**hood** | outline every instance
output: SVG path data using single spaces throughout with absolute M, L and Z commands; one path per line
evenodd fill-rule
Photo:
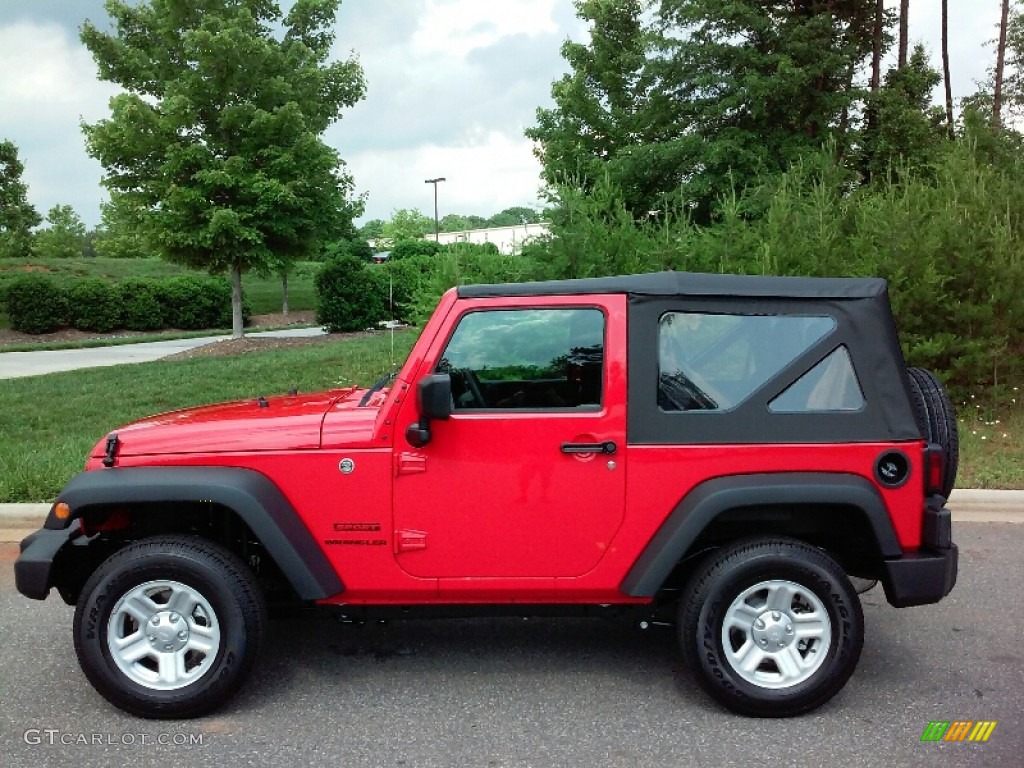
M 333 406 L 356 407 L 363 390 L 349 388 L 318 393 L 252 399 L 178 410 L 142 419 L 111 431 L 119 437 L 117 456 L 270 451 L 316 449 L 320 447 L 322 422 L 327 411 Z M 106 437 L 93 450 L 92 457 L 103 457 L 106 445 Z

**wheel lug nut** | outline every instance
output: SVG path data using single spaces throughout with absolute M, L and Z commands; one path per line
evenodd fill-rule
M 761 619 L 757 619 L 755 622 L 754 626 L 758 629 L 763 629 L 765 626 L 765 622 Z
M 794 630 L 791 624 L 787 624 L 786 629 L 787 633 L 792 634 Z
M 783 648 L 785 645 L 786 644 L 782 641 L 778 641 L 777 645 L 778 645 L 779 648 Z
M 773 611 L 772 614 L 772 619 L 776 621 L 780 619 L 781 615 L 778 611 Z
M 760 642 L 760 643 L 763 647 L 767 647 L 768 643 L 767 639 L 762 639 Z
M 165 644 L 164 648 L 166 649 L 164 650 L 170 651 L 173 649 L 173 645 L 171 644 Z
M 178 634 L 179 639 L 185 640 L 186 639 L 188 634 L 186 630 L 181 630 Z
M 178 622 L 179 618 L 178 614 L 172 612 L 169 616 L 169 621 L 172 623 Z
M 151 622 L 154 626 L 159 625 L 160 621 L 160 619 L 159 615 L 154 615 L 151 620 Z
M 149 642 L 155 644 L 157 639 L 155 635 L 149 635 L 148 638 Z

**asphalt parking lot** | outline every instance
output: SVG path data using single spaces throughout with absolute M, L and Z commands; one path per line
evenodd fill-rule
M 825 708 L 796 720 L 756 720 L 732 716 L 709 701 L 685 674 L 670 630 L 641 631 L 598 620 L 487 620 L 401 622 L 353 628 L 324 613 L 276 620 L 260 670 L 238 698 L 214 716 L 192 721 L 162 722 L 134 719 L 111 707 L 93 691 L 78 668 L 70 637 L 72 610 L 54 597 L 40 604 L 16 595 L 11 568 L 17 545 L 0 544 L 0 765 L 8 767 L 75 766 L 315 765 L 354 766 L 837 766 L 1020 766 L 1024 754 L 1024 524 L 963 523 L 954 532 L 961 549 L 961 577 L 952 595 L 939 605 L 897 611 L 886 604 L 880 587 L 864 595 L 868 637 L 859 668 L 845 690 Z M 921 743 L 921 734 L 932 720 L 986 720 L 999 722 L 987 743 Z

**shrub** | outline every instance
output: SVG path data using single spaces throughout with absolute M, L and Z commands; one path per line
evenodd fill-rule
M 347 255 L 355 256 L 367 262 L 371 260 L 373 255 L 374 251 L 365 239 L 342 239 L 328 245 L 325 250 L 325 260 L 332 260 Z
M 229 327 L 231 323 L 231 289 L 227 281 L 187 275 L 169 278 L 158 283 L 158 293 L 165 325 L 174 328 L 186 330 Z
M 541 272 L 538 264 L 528 257 L 512 255 L 496 255 L 465 244 L 458 244 L 429 260 L 429 270 L 415 278 L 405 312 L 409 320 L 417 323 L 425 321 L 432 313 L 443 292 L 455 286 L 469 284 L 519 282 L 537 279 Z
M 321 324 L 331 333 L 362 330 L 372 326 L 389 315 L 387 304 L 386 285 L 372 270 L 372 266 L 366 264 L 354 255 L 345 255 L 326 263 L 316 275 L 315 284 L 318 299 L 316 312 L 317 322 Z
M 415 298 L 436 266 L 434 256 L 420 255 L 394 261 L 390 260 L 383 264 L 371 267 L 371 272 L 378 277 L 386 302 L 390 296 L 391 301 L 386 304 L 390 316 L 398 320 L 408 322 L 413 319 Z
M 120 285 L 120 289 L 122 305 L 122 320 L 124 328 L 131 330 L 144 331 L 161 329 L 165 327 L 164 312 L 159 285 L 153 280 L 138 278 L 123 281 Z
M 121 294 L 116 285 L 99 278 L 87 278 L 72 284 L 68 290 L 71 324 L 77 329 L 102 333 L 108 333 L 121 325 L 121 309 L 122 301 Z
M 418 256 L 434 256 L 442 250 L 442 246 L 433 240 L 417 239 L 406 239 L 396 243 L 390 252 L 390 260 L 398 260 Z
M 28 274 L 16 278 L 9 283 L 6 290 L 7 310 L 11 326 L 15 330 L 33 334 L 52 332 L 68 324 L 69 320 L 69 308 L 67 294 L 49 278 L 42 275 Z

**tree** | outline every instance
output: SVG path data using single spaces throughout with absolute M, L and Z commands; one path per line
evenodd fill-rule
M 1019 7 L 1014 7 L 1009 10 L 1009 18 L 1007 26 L 1006 53 L 1006 61 L 1007 67 L 1004 75 L 1003 88 L 1003 108 L 1013 119 L 1020 119 L 1024 110 L 1024 10 Z
M 901 69 L 907 65 L 908 59 L 909 27 L 909 0 L 901 0 L 900 4 L 899 25 L 899 43 L 898 68 Z
M 999 30 L 999 37 L 997 45 L 997 60 L 994 79 L 993 106 L 992 125 L 997 128 L 1002 125 L 1001 114 L 1003 99 L 1002 99 L 1007 43 L 1007 36 L 1009 17 L 1009 0 L 1002 0 L 1000 25 Z
M 941 11 L 941 42 L 946 114 L 947 130 L 950 139 L 954 138 L 953 106 L 952 91 L 950 73 L 948 31 L 948 0 L 942 0 Z
M 283 263 L 317 250 L 322 240 L 346 214 L 353 183 L 336 152 L 321 141 L 322 132 L 365 94 L 362 70 L 355 60 L 327 62 L 333 40 L 331 27 L 340 0 L 297 0 L 285 15 L 273 0 L 150 0 L 134 5 L 122 0 L 107 0 L 106 7 L 114 23 L 114 32 L 106 33 L 87 21 L 80 36 L 97 63 L 101 78 L 118 84 L 126 91 L 111 100 L 111 118 L 83 126 L 89 151 L 106 169 L 104 183 L 110 190 L 130 194 L 143 213 L 148 238 L 165 258 L 194 267 L 231 274 L 233 335 L 242 336 L 241 274 L 248 269 L 279 270 Z
M 38 257 L 47 259 L 58 258 L 82 258 L 86 242 L 86 227 L 71 205 L 56 205 L 50 209 L 46 217 L 47 227 L 36 233 L 33 251 Z
M 468 218 L 464 216 L 456 214 L 448 214 L 440 219 L 440 230 L 444 232 L 456 232 L 472 229 Z
M 30 253 L 32 241 L 31 229 L 41 222 L 39 214 L 27 200 L 27 186 L 20 180 L 24 171 L 24 166 L 19 159 L 16 145 L 10 141 L 2 141 L 0 145 L 0 258 L 27 257 Z
M 95 246 L 98 255 L 105 258 L 144 258 L 157 251 L 148 244 L 144 230 L 146 218 L 145 210 L 132 200 L 130 195 L 113 191 L 109 201 L 101 203 L 101 223 L 96 233 Z
M 537 110 L 537 125 L 526 130 L 526 135 L 535 141 L 535 154 L 542 163 L 544 180 L 552 187 L 572 179 L 587 189 L 607 173 L 612 173 L 623 187 L 637 180 L 628 163 L 629 153 L 654 143 L 650 131 L 648 57 L 652 37 L 642 23 L 643 3 L 638 0 L 574 0 L 577 15 L 590 24 L 590 44 L 565 41 L 560 52 L 573 70 L 552 85 L 551 94 L 556 107 Z M 652 179 L 636 190 L 637 206 L 643 206 L 642 200 L 656 198 L 666 183 Z M 678 177 L 677 172 L 670 172 L 673 184 Z
M 740 0 L 724 4 L 713 0 L 659 0 L 654 23 L 644 24 L 646 3 L 582 0 L 576 4 L 578 15 L 591 23 L 590 44 L 566 43 L 562 52 L 573 70 L 552 87 L 555 109 L 537 111 L 538 124 L 526 133 L 536 141 L 548 185 L 562 181 L 586 191 L 605 175 L 623 191 L 625 203 L 636 220 L 667 207 L 681 207 L 700 224 L 711 221 L 723 196 L 785 170 L 796 158 L 835 140 L 842 148 L 856 142 L 847 132 L 849 110 L 863 102 L 863 90 L 853 85 L 854 74 L 873 50 L 877 0 L 803 0 L 793 3 Z M 886 12 L 881 21 L 887 27 L 895 17 Z
M 508 226 L 538 223 L 541 219 L 539 213 L 533 209 L 522 206 L 514 206 L 505 209 L 491 217 L 488 221 L 488 225 L 493 227 Z
M 386 223 L 381 219 L 371 219 L 363 224 L 358 230 L 359 235 L 366 240 L 375 240 L 381 237 Z
M 385 223 L 381 233 L 381 238 L 389 242 L 392 246 L 404 240 L 422 238 L 426 233 L 434 231 L 434 220 L 416 209 L 397 209 L 393 211 L 391 219 Z
M 861 142 L 864 161 L 861 171 L 867 179 L 886 179 L 898 171 L 923 170 L 935 161 L 938 147 L 942 139 L 944 115 L 941 108 L 932 106 L 931 93 L 941 80 L 939 73 L 930 65 L 924 45 L 917 44 L 904 67 L 891 69 L 886 75 L 884 83 L 872 98 L 871 109 L 875 116 L 875 122 L 871 129 L 865 131 Z

